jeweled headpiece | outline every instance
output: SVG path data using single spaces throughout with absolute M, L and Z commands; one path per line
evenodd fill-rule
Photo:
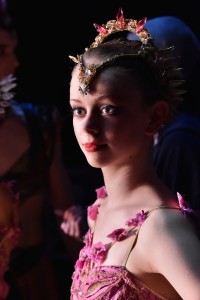
M 140 39 L 143 44 L 147 44 L 149 40 L 152 40 L 152 38 L 149 31 L 145 28 L 144 27 L 146 23 L 147 19 L 148 18 L 145 18 L 139 21 L 132 19 L 125 19 L 124 16 L 122 8 L 120 8 L 116 16 L 116 20 L 109 20 L 106 24 L 101 26 L 95 23 L 93 24 L 96 29 L 99 33 L 95 39 L 95 41 L 91 44 L 89 48 L 93 48 L 98 46 L 100 44 L 111 34 L 122 31 L 128 31 L 136 34 Z
M 98 71 L 108 65 L 110 65 L 116 61 L 121 57 L 130 57 L 139 56 L 144 57 L 150 68 L 154 70 L 155 79 L 158 84 L 158 86 L 164 99 L 170 103 L 171 111 L 175 111 L 177 104 L 182 100 L 182 96 L 186 92 L 179 87 L 185 82 L 181 78 L 181 74 L 182 68 L 177 67 L 177 58 L 170 56 L 174 49 L 174 46 L 164 49 L 158 49 L 154 44 L 153 38 L 150 33 L 145 27 L 147 17 L 139 21 L 124 18 L 122 9 L 120 8 L 115 20 L 110 20 L 104 25 L 100 26 L 95 23 L 94 25 L 99 33 L 96 37 L 94 42 L 88 48 L 84 49 L 86 53 L 89 49 L 98 47 L 112 34 L 123 31 L 127 31 L 135 34 L 140 39 L 141 45 L 138 51 L 135 52 L 131 50 L 132 40 L 126 41 L 127 48 L 130 44 L 130 50 L 116 54 L 99 64 L 90 64 L 85 67 L 83 60 L 83 55 L 77 55 L 77 57 L 69 56 L 76 64 L 79 64 L 79 83 L 80 81 L 79 90 L 85 95 L 89 90 L 91 81 L 92 81 Z
M 125 19 L 122 8 L 120 8 L 116 16 L 116 20 L 109 20 L 106 24 L 100 25 L 95 23 L 93 24 L 96 29 L 99 33 L 96 37 L 94 42 L 88 47 L 90 48 L 85 48 L 85 51 L 87 51 L 91 48 L 97 47 L 104 42 L 107 37 L 114 33 L 122 31 L 127 31 L 133 33 L 138 36 L 144 46 L 153 41 L 149 31 L 145 27 L 146 22 L 148 18 L 145 18 L 139 21 L 132 19 Z M 98 70 L 115 59 L 120 56 L 120 55 L 117 55 L 111 59 L 107 60 L 103 63 L 99 65 L 91 64 L 86 68 L 83 63 L 82 55 L 77 55 L 77 57 L 69 56 L 75 63 L 80 64 L 80 71 L 79 76 L 80 86 L 79 88 L 82 93 L 85 94 L 88 92 L 90 83 L 93 78 Z M 126 56 L 123 53 L 121 56 Z

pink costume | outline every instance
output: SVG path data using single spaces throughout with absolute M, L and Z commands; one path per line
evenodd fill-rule
M 137 278 L 126 269 L 126 265 L 122 266 L 106 266 L 101 264 L 105 259 L 109 250 L 113 243 L 122 241 L 127 237 L 129 232 L 135 230 L 135 237 L 139 232 L 140 227 L 153 210 L 160 208 L 166 208 L 166 206 L 160 206 L 148 212 L 141 211 L 133 218 L 129 219 L 126 223 L 126 228 L 122 228 L 115 230 L 107 236 L 112 240 L 111 246 L 109 248 L 100 242 L 93 244 L 93 233 L 90 228 L 85 236 L 85 246 L 80 250 L 79 258 L 76 263 L 74 272 L 72 276 L 71 296 L 69 300 L 81 300 L 85 299 L 94 300 L 142 300 L 146 299 L 153 300 L 166 300 L 166 298 L 162 297 L 139 281 Z M 94 204 L 88 208 L 88 217 L 92 220 L 96 221 L 99 207 L 101 205 Z M 192 210 L 186 206 L 180 194 L 177 194 L 178 196 L 180 209 L 183 213 L 192 212 Z M 98 198 L 104 198 L 107 196 L 105 187 L 96 190 Z
M 13 219 L 11 220 L 11 224 L 10 226 L 0 227 L 0 300 L 4 300 L 7 298 L 9 291 L 9 286 L 4 277 L 6 272 L 8 271 L 8 269 L 10 258 L 10 254 L 13 248 L 17 245 L 19 234 L 20 231 L 18 226 L 18 222 L 13 213 Z M 4 182 L 0 184 L 6 186 L 10 189 L 10 183 L 4 183 Z M 17 200 L 15 196 L 13 196 L 13 201 Z

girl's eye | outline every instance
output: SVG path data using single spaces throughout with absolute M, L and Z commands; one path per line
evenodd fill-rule
M 83 108 L 79 107 L 76 107 L 72 108 L 73 117 L 74 116 L 81 116 L 85 114 L 85 110 Z
M 105 115 L 111 115 L 116 114 L 117 110 L 117 107 L 112 105 L 105 105 L 107 106 L 103 106 L 101 109 L 102 114 Z

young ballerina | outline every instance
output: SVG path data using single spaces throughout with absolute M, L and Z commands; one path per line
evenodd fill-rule
M 145 28 L 146 18 L 138 22 L 131 19 L 124 19 L 122 8 L 120 9 L 115 20 L 108 21 L 104 26 L 94 24 L 99 33 L 95 40 L 83 54 L 76 57 L 69 56 L 75 62 L 70 85 L 70 103 L 73 113 L 73 126 L 78 143 L 90 165 L 96 168 L 101 168 L 103 174 L 105 185 L 97 190 L 97 199 L 93 205 L 88 208 L 88 215 L 89 229 L 84 239 L 85 245 L 80 252 L 72 277 L 71 300 L 86 299 L 94 300 L 116 299 L 143 299 L 200 300 L 200 241 L 191 217 L 193 213 L 186 204 L 180 194 L 175 195 L 158 179 L 152 164 L 152 148 L 154 135 L 158 132 L 160 128 L 170 120 L 181 98 L 183 81 L 179 78 L 180 69 L 175 66 L 175 59 L 168 59 L 168 55 L 174 48 L 160 50 L 156 47 L 150 34 Z M 139 40 L 128 41 L 125 37 L 127 31 L 134 32 Z

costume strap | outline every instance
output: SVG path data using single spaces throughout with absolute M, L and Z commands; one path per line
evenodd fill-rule
M 125 266 L 126 268 L 127 262 L 128 260 L 131 252 L 135 246 L 138 238 L 139 232 L 142 226 L 145 221 L 144 221 L 135 233 L 134 235 L 133 242 L 131 242 L 131 247 L 129 251 L 128 250 L 128 254 L 126 254 L 123 261 L 122 266 Z M 156 207 L 151 210 L 147 212 L 147 216 L 145 220 L 149 217 L 152 212 L 158 209 L 173 209 L 180 210 L 180 208 L 178 207 L 161 206 L 160 206 L 158 206 Z M 135 228 L 136 227 L 132 228 L 135 229 Z

